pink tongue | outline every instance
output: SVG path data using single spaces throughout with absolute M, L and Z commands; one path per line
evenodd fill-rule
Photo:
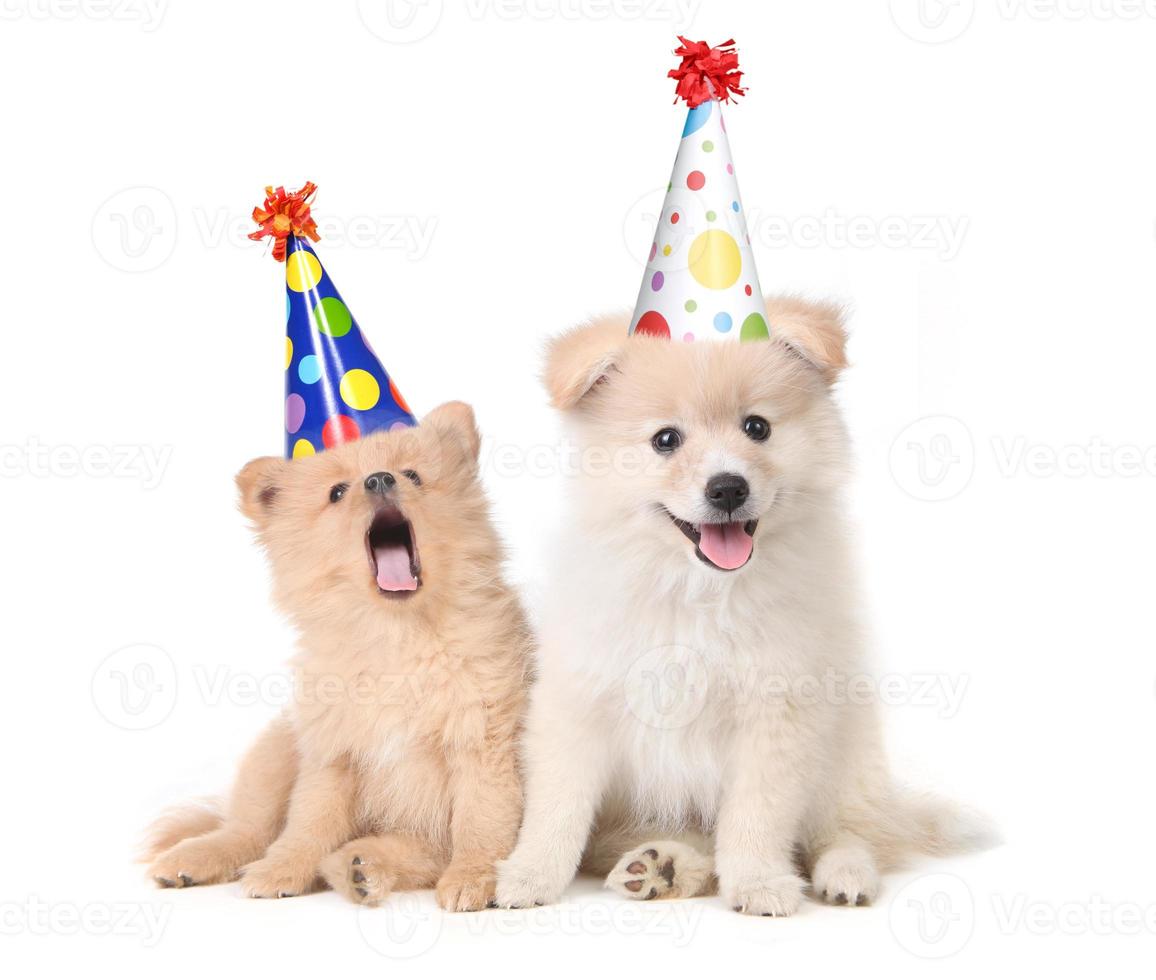
M 746 563 L 753 551 L 753 538 L 744 530 L 744 522 L 734 522 L 725 524 L 701 524 L 700 550 L 710 561 L 720 568 L 727 570 L 737 569 Z
M 410 557 L 407 549 L 401 542 L 375 547 L 374 552 L 377 568 L 377 585 L 384 591 L 412 591 L 417 589 L 417 582 L 410 568 Z

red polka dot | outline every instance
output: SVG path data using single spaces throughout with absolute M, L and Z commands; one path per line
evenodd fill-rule
M 360 436 L 360 429 L 353 419 L 344 415 L 334 415 L 325 422 L 322 432 L 322 438 L 326 449 L 348 442 L 357 440 Z
M 676 211 L 671 214 L 670 219 L 671 224 L 676 224 L 679 220 L 679 213 Z
M 744 288 L 746 296 L 752 296 L 752 288 L 748 283 Z
M 695 170 L 688 175 L 686 181 L 688 187 L 692 190 L 700 190 L 705 184 L 705 175 L 700 171 Z
M 391 394 L 398 407 L 408 414 L 413 414 L 407 403 L 395 385 L 391 378 L 389 384 Z
M 635 329 L 635 333 L 670 339 L 671 335 L 669 325 L 663 316 L 655 311 L 649 311 L 640 318 Z

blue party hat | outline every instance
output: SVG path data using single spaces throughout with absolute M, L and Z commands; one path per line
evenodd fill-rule
M 285 359 L 286 377 L 285 421 L 287 458 L 304 457 L 374 432 L 418 424 L 399 391 L 373 351 L 307 239 L 319 239 L 307 205 L 316 187 L 309 183 L 300 191 L 287 195 L 282 188 L 269 189 L 264 208 L 255 208 L 254 217 L 263 227 L 250 238 L 275 237 L 274 257 L 280 252 L 285 261 L 287 334 Z

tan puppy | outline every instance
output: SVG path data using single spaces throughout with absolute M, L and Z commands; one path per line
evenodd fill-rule
M 869 672 L 859 625 L 855 575 L 841 497 L 851 452 L 831 387 L 844 365 L 844 332 L 836 309 L 787 299 L 767 303 L 773 339 L 764 343 L 684 343 L 628 334 L 624 317 L 572 330 L 552 344 L 544 377 L 588 468 L 581 467 L 543 618 L 538 673 L 525 728 L 526 815 L 514 853 L 499 866 L 498 904 L 522 907 L 557 900 L 580 864 L 627 898 L 684 898 L 719 888 L 727 905 L 747 914 L 779 916 L 795 912 L 808 874 L 815 894 L 831 902 L 863 904 L 877 896 L 880 872 L 910 851 L 940 852 L 969 843 L 982 828 L 959 809 L 899 792 L 889 775 L 875 706 L 848 694 L 847 683 Z
M 520 604 L 502 579 L 502 552 L 477 475 L 479 439 L 470 407 L 452 402 L 431 412 L 418 427 L 379 434 L 303 459 L 262 458 L 249 463 L 238 476 L 242 510 L 252 521 L 272 564 L 276 601 L 301 633 L 295 706 L 263 734 L 244 760 L 222 817 L 194 808 L 162 818 L 152 832 L 150 875 L 163 886 L 207 884 L 242 877 L 244 891 L 252 897 L 287 897 L 307 892 L 321 880 L 355 901 L 376 904 L 394 890 L 436 886 L 438 902 L 449 911 L 482 909 L 493 896 L 495 862 L 510 851 L 520 819 L 521 797 L 515 750 L 531 643 Z

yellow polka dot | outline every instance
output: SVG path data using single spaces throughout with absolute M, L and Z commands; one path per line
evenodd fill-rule
M 303 292 L 316 286 L 320 279 L 322 271 L 321 266 L 315 255 L 305 250 L 300 250 L 288 256 L 286 260 L 286 279 L 288 287 L 297 292 Z
M 294 459 L 315 455 L 315 449 L 313 445 L 309 440 L 303 438 L 297 440 L 293 446 L 292 455 Z
M 342 400 L 353 409 L 360 410 L 367 410 L 376 405 L 380 397 L 380 388 L 378 383 L 370 373 L 361 369 L 354 369 L 347 372 L 342 378 L 339 388 Z
M 285 369 L 287 370 L 291 364 L 293 352 L 293 347 L 292 340 L 288 337 L 286 337 Z
M 667 245 L 663 247 L 663 255 L 668 257 L 671 253 L 671 245 Z
M 698 235 L 690 246 L 688 261 L 689 270 L 699 284 L 712 289 L 727 289 L 739 279 L 742 266 L 741 252 L 738 245 L 729 233 L 719 230 L 709 230 Z

